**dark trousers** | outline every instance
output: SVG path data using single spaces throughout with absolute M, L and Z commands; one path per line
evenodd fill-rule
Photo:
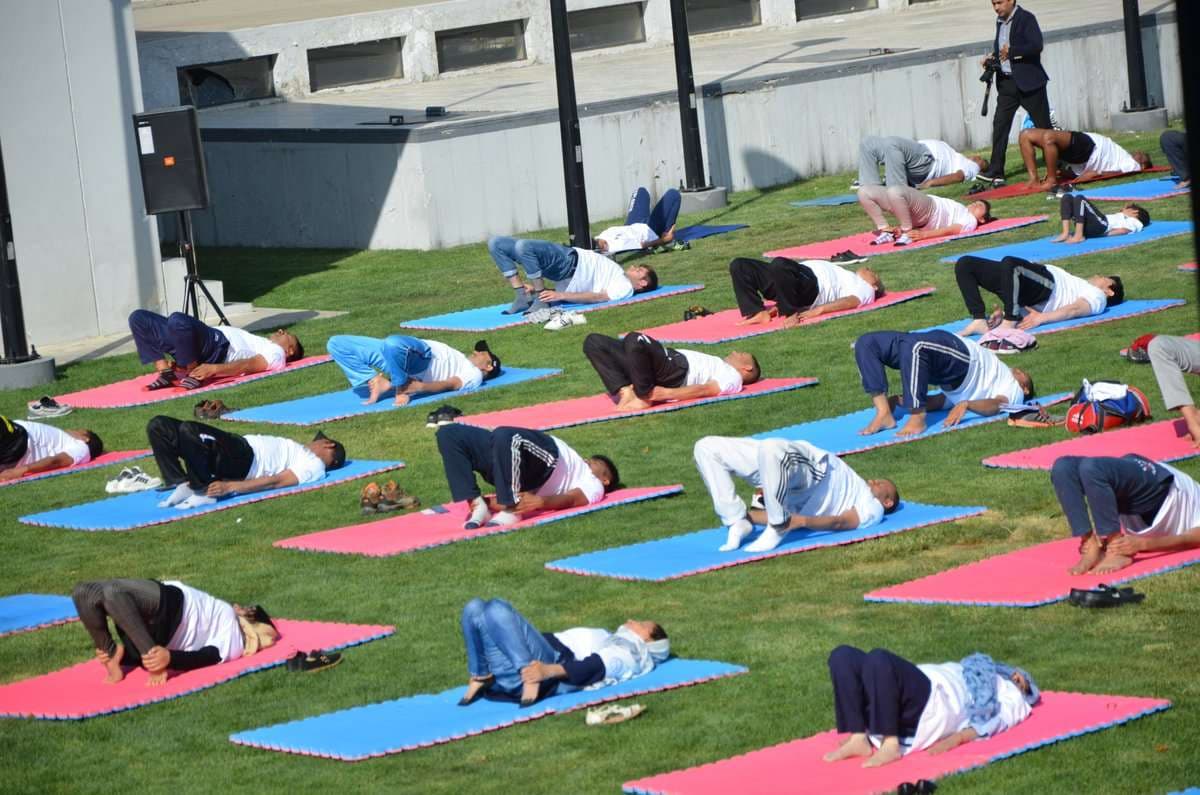
M 452 497 L 454 502 L 472 500 L 481 495 L 475 478 L 476 472 L 495 487 L 497 503 L 506 506 L 515 506 L 519 493 L 534 491 L 546 483 L 553 471 L 558 455 L 557 445 L 551 437 L 539 431 L 510 427 L 501 427 L 492 431 L 462 424 L 452 424 L 438 428 L 437 444 Z
M 1140 515 L 1147 524 L 1151 523 L 1169 493 L 1174 477 L 1170 471 L 1139 455 L 1129 454 L 1119 458 L 1066 456 L 1055 460 L 1051 472 L 1051 480 L 1074 537 L 1086 536 L 1094 529 L 1099 536 L 1109 536 L 1120 531 L 1120 515 Z
M 651 211 L 649 192 L 644 188 L 640 187 L 632 194 L 625 221 L 626 225 L 641 223 L 647 224 L 660 237 L 675 224 L 681 205 L 681 195 L 677 189 L 667 189 Z
M 18 463 L 28 450 L 28 434 L 25 428 L 13 422 L 6 417 L 0 415 L 0 468 L 10 468 Z
M 95 647 L 111 655 L 116 646 L 109 632 L 107 619 L 111 618 L 125 648 L 122 664 L 132 666 L 140 664 L 142 654 L 155 646 L 166 646 L 176 630 L 182 615 L 183 597 L 179 588 L 151 580 L 129 579 L 113 579 L 101 581 L 85 582 L 75 586 L 72 596 L 77 612 Z
M 674 350 L 663 346 L 659 341 L 641 333 L 629 333 L 622 340 L 594 333 L 588 335 L 583 344 L 583 352 L 599 376 L 609 394 L 613 396 L 626 386 L 632 385 L 635 395 L 646 400 L 655 386 L 674 388 L 684 384 L 688 370 L 686 357 Z
M 868 652 L 843 644 L 832 651 L 828 663 L 834 694 L 836 725 L 838 733 L 865 733 L 899 737 L 915 736 L 920 717 L 931 694 L 931 681 L 916 665 L 886 650 L 878 648 Z
M 750 317 L 764 310 L 764 299 L 775 301 L 780 314 L 786 316 L 793 315 L 810 307 L 815 303 L 819 293 L 819 284 L 811 269 L 788 258 L 778 257 L 769 262 L 750 258 L 736 258 L 730 262 L 729 269 L 734 293 L 742 317 Z
M 243 437 L 199 422 L 183 421 L 160 415 L 151 419 L 147 426 L 147 436 L 162 477 L 167 485 L 177 485 L 186 481 L 193 489 L 201 490 L 216 480 L 240 480 L 245 478 L 253 462 L 254 453 L 248 442 Z
M 1108 232 L 1108 223 L 1104 214 L 1090 201 L 1082 195 L 1068 193 L 1064 195 L 1060 201 L 1060 219 L 1066 221 L 1070 220 L 1082 226 L 1084 238 L 1092 238 L 1105 236 Z
M 988 173 L 993 176 L 1003 177 L 1009 137 L 1013 120 L 1018 108 L 1024 108 L 1032 119 L 1036 128 L 1043 129 L 1052 129 L 1048 97 L 1045 85 L 1031 92 L 1021 92 L 1015 79 L 998 74 L 995 78 L 997 99 L 993 117 L 993 146 Z
M 1187 133 L 1173 130 L 1166 130 L 1160 137 L 1160 145 L 1168 162 L 1176 176 L 1182 181 L 1190 181 L 1190 165 L 1187 148 Z
M 872 332 L 859 337 L 855 344 L 855 355 L 864 390 L 870 395 L 888 394 L 887 368 L 900 370 L 903 390 L 902 407 L 912 410 L 925 408 L 927 390 L 931 384 L 950 391 L 960 385 L 967 374 L 970 356 L 965 344 L 956 334 L 940 331 L 906 333 L 893 331 Z
M 147 364 L 166 358 L 168 355 L 181 365 L 188 366 L 201 363 L 223 363 L 228 351 L 228 341 L 219 331 L 206 325 L 188 314 L 177 312 L 167 317 L 145 310 L 138 309 L 131 313 L 128 322 L 141 362 Z
M 972 318 L 982 319 L 987 317 L 987 309 L 980 292 L 981 288 L 994 294 L 1002 300 L 1005 320 L 1019 320 L 1021 307 L 1039 304 L 1049 299 L 1054 286 L 1053 278 L 1045 266 L 1014 257 L 1006 257 L 1000 262 L 966 254 L 958 260 L 955 267 L 956 280 L 967 309 Z

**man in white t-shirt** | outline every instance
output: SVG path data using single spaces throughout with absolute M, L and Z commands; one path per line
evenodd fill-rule
M 1106 215 L 1081 193 L 1065 193 L 1060 199 L 1060 215 L 1062 222 L 1062 232 L 1052 242 L 1081 243 L 1084 239 L 1138 233 L 1151 223 L 1149 211 L 1134 203 L 1127 203 L 1120 212 Z
M 624 225 L 607 228 L 597 235 L 595 241 L 596 249 L 609 256 L 625 251 L 648 249 L 674 241 L 675 222 L 681 205 L 681 195 L 677 189 L 668 189 L 651 210 L 649 192 L 640 186 L 631 197 Z
M 899 506 L 899 496 L 895 484 L 886 479 L 866 481 L 835 455 L 803 441 L 706 436 L 694 445 L 694 460 L 713 501 L 714 510 L 729 532 L 721 551 L 734 551 L 752 531 L 754 525 L 764 526 L 762 533 L 744 549 L 750 553 L 775 549 L 791 529 L 809 529 L 819 531 L 850 530 L 872 526 Z M 736 493 L 733 475 L 762 490 L 763 510 L 748 510 L 745 502 Z
M 25 476 L 86 463 L 100 456 L 103 452 L 103 444 L 99 436 L 93 431 L 84 429 L 60 429 L 50 425 L 31 421 L 19 421 L 0 416 L 0 481 L 15 480 Z
M 851 271 L 825 260 L 807 260 L 799 262 L 779 256 L 769 263 L 755 258 L 734 258 L 729 265 L 730 275 L 739 310 L 743 318 L 738 325 L 768 324 L 777 316 L 782 317 L 781 326 L 787 328 L 799 325 L 801 321 L 825 314 L 854 309 L 871 303 L 886 294 L 881 278 L 868 266 Z M 774 306 L 769 309 L 765 307 L 764 300 L 774 301 Z
M 607 456 L 599 455 L 585 459 L 559 438 L 534 430 L 503 426 L 492 431 L 463 424 L 449 424 L 437 429 L 437 442 L 453 501 L 469 503 L 469 515 L 464 529 L 475 529 L 486 524 L 511 525 L 536 512 L 560 510 L 597 503 L 610 491 L 619 487 L 619 477 L 615 464 Z M 483 498 L 475 478 L 476 472 L 496 488 L 494 497 Z
M 129 326 L 142 364 L 153 364 L 158 377 L 145 388 L 156 391 L 176 384 L 188 389 L 198 388 L 207 380 L 280 370 L 288 363 L 304 357 L 304 349 L 295 335 L 281 329 L 265 338 L 235 327 L 227 326 L 212 328 L 185 313 L 177 312 L 167 317 L 145 310 L 135 310 L 129 317 Z
M 999 262 L 967 254 L 958 260 L 955 267 L 956 279 L 967 309 L 974 320 L 957 333 L 965 337 L 986 333 L 991 326 L 1029 330 L 1048 323 L 1101 314 L 1108 308 L 1119 305 L 1124 299 L 1123 282 L 1119 276 L 1094 275 L 1085 280 L 1075 276 L 1056 266 L 1039 264 L 1015 257 L 1006 257 Z M 1003 301 L 1000 317 L 993 313 L 990 321 L 980 289 L 993 293 Z
M 622 300 L 635 294 L 655 290 L 658 285 L 657 275 L 652 268 L 642 265 L 632 265 L 623 269 L 617 263 L 600 253 L 586 249 L 568 247 L 547 241 L 494 237 L 488 241 L 489 252 L 500 271 L 514 289 L 514 301 L 504 314 L 530 313 L 548 308 L 552 302 L 593 303 Z M 524 269 L 528 284 L 521 279 L 518 267 Z M 545 280 L 555 282 L 555 289 L 546 289 Z
M 1019 139 L 1020 148 L 1027 171 L 1029 188 L 1052 191 L 1059 182 L 1075 181 L 1084 182 L 1105 175 L 1136 173 L 1153 167 L 1152 161 L 1145 151 L 1136 151 L 1131 154 L 1107 137 L 1096 133 L 1073 131 L 1036 129 L 1022 130 Z M 1036 160 L 1036 149 L 1042 150 L 1046 166 L 1046 175 L 1044 179 L 1039 176 Z
M 880 185 L 879 167 L 883 165 L 887 185 L 927 188 L 971 181 L 983 170 L 987 170 L 989 162 L 977 156 L 964 156 L 944 141 L 933 139 L 914 140 L 896 136 L 882 137 L 869 135 L 860 142 L 859 185 Z
M 871 245 L 893 244 L 900 247 L 916 241 L 971 232 L 994 219 L 990 214 L 991 204 L 984 200 L 975 200 L 965 206 L 951 199 L 928 195 L 908 186 L 887 186 L 868 185 L 860 188 L 857 195 L 860 205 L 874 223 L 876 236 Z M 895 216 L 897 226 L 890 224 L 885 217 L 885 212 Z
M 215 503 L 219 497 L 313 483 L 323 478 L 327 471 L 341 467 L 346 461 L 345 447 L 320 432 L 305 446 L 284 437 L 261 435 L 240 436 L 196 421 L 183 421 L 160 415 L 151 419 L 147 426 L 147 436 L 165 486 L 174 490 L 159 506 L 187 509 Z
M 860 336 L 854 346 L 856 360 L 865 393 L 871 396 L 876 415 L 860 434 L 868 435 L 896 427 L 893 410 L 898 406 L 908 411 L 908 419 L 896 435 L 905 437 L 918 435 L 926 430 L 926 411 L 952 406 L 943 422 L 948 428 L 959 423 L 968 410 L 983 416 L 995 416 L 1004 406 L 1022 404 L 1035 394 L 1032 378 L 1023 370 L 1006 366 L 995 353 L 949 332 L 936 330 L 927 332 L 878 331 Z M 889 397 L 887 368 L 901 371 L 902 397 Z M 941 392 L 932 396 L 926 395 L 931 386 L 941 388 Z
M 501 359 L 493 353 L 485 340 L 478 341 L 470 354 L 464 354 L 444 343 L 402 335 L 391 335 L 383 339 L 354 335 L 336 335 L 327 340 L 327 351 L 343 371 L 353 390 L 366 398 L 364 404 L 373 404 L 390 392 L 395 391 L 395 405 L 406 405 L 414 394 L 433 394 L 450 391 L 468 392 L 479 388 L 483 382 L 502 374 Z
M 606 391 L 616 404 L 616 411 L 634 411 L 649 408 L 655 403 L 673 400 L 685 400 L 734 394 L 761 379 L 761 370 L 755 357 L 748 353 L 735 351 L 723 358 L 689 350 L 678 350 L 663 346 L 658 340 L 641 333 L 629 333 L 622 339 L 591 333 L 583 342 L 583 352 L 604 384 Z

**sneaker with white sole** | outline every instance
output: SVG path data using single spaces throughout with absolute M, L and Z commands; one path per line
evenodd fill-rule
M 894 246 L 905 246 L 910 245 L 913 241 L 907 233 L 902 233 L 898 238 L 897 236 L 893 242 Z
M 559 311 L 543 326 L 547 330 L 557 331 L 576 325 L 583 325 L 587 323 L 587 318 L 581 313 L 570 311 Z
M 586 725 L 592 726 L 603 725 L 610 725 L 627 721 L 636 717 L 645 711 L 645 707 L 640 704 L 623 705 L 615 704 L 608 704 L 589 709 L 585 718 Z
M 893 243 L 895 239 L 893 235 L 890 231 L 880 231 L 875 238 L 871 241 L 870 245 L 876 246 L 883 245 L 887 245 Z
M 73 409 L 71 407 L 60 404 L 48 396 L 43 396 L 39 400 L 31 402 L 27 404 L 28 414 L 28 419 L 38 419 L 62 417 L 72 413 Z
M 158 477 L 150 475 L 139 468 L 135 467 L 128 476 L 124 476 L 127 470 L 123 470 L 116 480 L 106 483 L 106 491 L 110 493 L 125 494 L 155 489 L 162 486 L 162 480 Z
M 835 264 L 843 265 L 863 263 L 867 261 L 867 257 L 856 253 L 851 250 L 845 250 L 834 255 L 829 261 Z
M 532 323 L 539 324 L 545 323 L 549 320 L 557 313 L 563 311 L 555 309 L 543 304 L 540 308 L 528 313 L 524 316 L 526 320 Z

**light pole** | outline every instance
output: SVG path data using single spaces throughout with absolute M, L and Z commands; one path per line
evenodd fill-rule
M 671 0 L 671 13 L 680 118 L 685 171 L 685 190 L 694 191 L 708 188 L 705 177 L 693 73 L 685 0 Z
M 569 235 L 571 246 L 590 248 L 591 244 L 582 149 L 565 0 L 550 0 L 550 12 L 554 52 L 559 118 Z
M 1150 108 L 1148 97 L 1142 41 L 1138 0 L 1123 0 L 1125 46 L 1130 96 L 1129 110 L 1134 111 L 1146 110 Z

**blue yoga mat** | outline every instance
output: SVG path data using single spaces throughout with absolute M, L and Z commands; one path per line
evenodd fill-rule
M 474 393 L 459 391 L 416 395 L 403 407 L 393 404 L 394 392 L 390 392 L 375 404 L 363 405 L 362 400 L 368 394 L 366 389 L 348 389 L 233 412 L 223 415 L 222 419 L 238 421 L 296 425 L 310 425 L 364 414 L 444 403 Z M 559 369 L 529 369 L 504 367 L 501 375 L 483 383 L 476 391 L 512 385 L 532 380 L 550 377 L 562 373 Z
M 547 563 L 548 569 L 588 576 L 604 576 L 618 579 L 660 581 L 675 579 L 764 559 L 826 547 L 853 543 L 983 513 L 987 508 L 931 505 L 904 501 L 894 513 L 885 516 L 881 522 L 868 528 L 844 531 L 791 531 L 777 548 L 766 552 L 747 552 L 744 548 L 757 534 L 746 540 L 742 549 L 722 553 L 718 548 L 726 542 L 727 530 L 722 527 L 569 557 Z
M 1182 299 L 1154 299 L 1152 300 L 1130 300 L 1111 308 L 1107 308 L 1103 314 L 1054 322 L 1038 326 L 1031 330 L 1031 334 L 1038 335 L 1099 324 L 1150 313 L 1185 305 L 1186 301 Z M 939 330 L 956 333 L 971 322 L 971 318 L 967 318 L 937 326 L 916 330 L 922 332 Z
M 440 744 L 549 715 L 556 714 L 630 696 L 691 685 L 748 672 L 745 667 L 714 661 L 672 658 L 645 676 L 602 688 L 550 696 L 525 709 L 514 703 L 482 699 L 467 707 L 456 706 L 466 687 L 459 687 L 436 694 L 424 694 L 342 710 L 297 721 L 231 734 L 231 742 L 265 749 L 353 761 Z
M 488 306 L 421 318 L 401 323 L 400 327 L 416 329 L 462 331 L 487 331 L 524 325 L 530 321 L 522 315 L 507 315 L 502 313 L 510 304 Z M 660 285 L 656 290 L 640 293 L 621 300 L 590 304 L 559 303 L 554 306 L 561 309 L 585 312 L 703 290 L 704 284 L 687 284 L 683 285 Z
M 1172 221 L 1156 221 L 1139 233 L 1087 239 L 1078 244 L 1054 243 L 1051 237 L 1020 243 L 1004 245 L 961 253 L 957 255 L 942 258 L 942 262 L 955 263 L 961 256 L 970 255 L 998 261 L 1007 256 L 1016 257 L 1040 263 L 1093 253 L 1135 246 L 1173 236 L 1193 233 L 1192 222 Z
M 344 466 L 327 474 L 322 480 L 312 483 L 223 498 L 211 505 L 185 510 L 174 508 L 160 508 L 156 505 L 167 496 L 168 492 L 153 490 L 121 495 L 75 506 L 20 517 L 19 521 L 25 524 L 88 531 L 116 531 L 167 523 L 178 520 L 290 494 L 317 489 L 404 466 L 403 461 L 348 460 Z
M 857 194 L 853 193 L 847 194 L 821 197 L 808 200 L 790 202 L 791 206 L 799 208 L 817 206 L 839 206 L 857 203 L 858 199 Z
M 1082 191 L 1082 195 L 1093 200 L 1126 201 L 1146 201 L 1179 195 L 1183 195 L 1189 192 L 1189 188 L 1179 189 L 1179 178 L 1169 176 L 1154 179 L 1142 180 L 1135 182 L 1092 189 Z
M 749 224 L 734 224 L 730 225 L 694 225 L 675 231 L 674 240 L 680 242 L 688 242 L 711 236 L 723 234 L 741 229 L 748 228 Z
M 751 438 L 760 439 L 777 438 L 806 441 L 815 446 L 838 455 L 846 455 L 886 446 L 919 440 L 935 435 L 1007 419 L 1007 415 L 1003 412 L 988 418 L 968 411 L 957 425 L 947 428 L 944 423 L 948 410 L 926 411 L 927 430 L 917 437 L 898 437 L 897 432 L 903 424 L 905 413 L 899 409 L 894 412 L 898 427 L 868 436 L 860 436 L 859 431 L 866 427 L 875 415 L 873 407 L 853 413 L 794 425 L 757 434 Z M 1068 399 L 1074 393 L 1062 392 L 1036 398 L 1035 402 L 1045 406 Z
M 77 619 L 77 613 L 72 599 L 68 596 L 27 593 L 0 597 L 0 635 L 4 635 L 71 621 Z

